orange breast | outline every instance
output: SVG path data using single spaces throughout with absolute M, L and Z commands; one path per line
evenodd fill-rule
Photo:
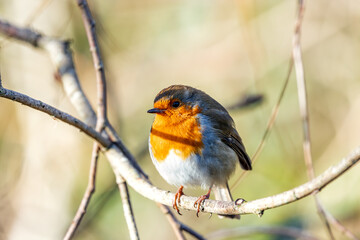
M 203 146 L 202 139 L 201 128 L 199 122 L 195 116 L 199 111 L 197 108 L 190 110 L 185 107 L 181 107 L 184 109 L 178 109 L 179 113 L 183 112 L 183 114 L 161 115 L 156 115 L 151 131 L 150 140 L 153 156 L 160 162 L 164 160 L 172 149 L 181 157 L 185 160 L 191 153 L 200 153 Z

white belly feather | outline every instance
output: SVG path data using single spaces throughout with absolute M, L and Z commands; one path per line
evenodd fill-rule
M 203 158 L 195 154 L 191 154 L 186 160 L 182 159 L 181 154 L 177 154 L 174 149 L 170 150 L 168 156 L 163 161 L 159 162 L 154 158 L 150 144 L 149 145 L 150 154 L 153 162 L 160 175 L 170 184 L 177 186 L 183 185 L 184 187 L 199 186 L 205 190 L 214 184 L 224 185 L 236 167 L 237 157 L 235 153 L 227 146 L 220 141 L 211 145 L 215 144 L 218 146 L 216 151 L 208 149 L 204 149 L 203 154 Z

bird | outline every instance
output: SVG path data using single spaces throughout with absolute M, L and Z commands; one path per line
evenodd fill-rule
M 209 191 L 199 197 L 193 205 L 198 208 L 196 215 L 199 216 L 200 207 L 206 199 L 209 199 L 212 190 L 216 200 L 233 201 L 228 184 L 229 177 L 234 173 L 238 161 L 243 170 L 252 170 L 251 160 L 246 151 L 244 144 L 235 127 L 234 121 L 225 108 L 213 98 L 201 90 L 186 85 L 172 85 L 160 91 L 155 97 L 153 107 L 147 113 L 155 114 L 154 120 L 152 124 L 148 143 L 151 159 L 157 170 L 165 181 L 178 187 L 172 207 L 181 215 L 179 208 L 181 196 L 185 194 L 182 189 L 190 187 L 200 187 Z M 235 218 L 239 219 L 241 215 L 224 215 L 223 217 Z

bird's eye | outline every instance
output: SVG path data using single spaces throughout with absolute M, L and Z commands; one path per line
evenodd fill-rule
M 180 106 L 180 102 L 179 101 L 175 101 L 172 103 L 172 107 L 175 108 L 179 107 Z

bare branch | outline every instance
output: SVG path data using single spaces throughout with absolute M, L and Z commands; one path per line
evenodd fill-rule
M 307 99 L 307 95 L 306 84 L 304 74 L 304 70 L 302 61 L 301 42 L 300 44 L 301 36 L 301 30 L 304 12 L 305 4 L 305 0 L 298 0 L 298 8 L 297 19 L 295 25 L 295 32 L 293 38 L 293 59 L 295 67 L 296 78 L 297 80 L 298 96 L 303 128 L 303 145 L 304 157 L 307 173 L 309 179 L 314 179 L 315 175 L 312 158 L 311 141 L 310 134 L 309 113 Z M 314 198 L 319 215 L 323 221 L 326 227 L 328 232 L 331 239 L 335 239 L 330 226 L 325 210 L 317 196 L 315 191 Z
M 177 239 L 180 240 L 184 240 L 186 239 L 180 228 L 180 224 L 177 223 L 179 223 L 170 210 L 169 207 L 162 204 L 158 203 L 158 206 L 163 213 L 169 220 L 169 222 L 172 228 L 173 229 Z
M 32 29 L 26 28 L 20 28 L 13 25 L 5 21 L 0 19 L 0 32 L 5 35 L 11 38 L 19 40 L 30 44 L 34 47 L 39 47 L 39 43 L 38 42 L 41 37 L 43 36 L 39 33 L 31 30 Z
M 81 203 L 71 224 L 64 238 L 64 240 L 68 240 L 72 238 L 74 236 L 75 232 L 80 224 L 81 221 L 86 212 L 89 203 L 91 199 L 92 195 L 95 191 L 95 183 L 96 177 L 97 163 L 100 149 L 98 144 L 94 144 L 93 149 L 90 167 L 88 185 L 83 197 Z
M 301 30 L 302 22 L 304 11 L 304 4 L 302 0 L 299 0 L 298 13 L 298 18 L 295 25 L 295 33 L 293 37 L 293 57 L 295 69 L 297 83 L 300 112 L 302 120 L 303 127 L 304 143 L 304 157 L 308 175 L 309 179 L 313 179 L 315 176 L 312 162 L 311 151 L 311 146 L 309 120 L 308 106 L 307 99 L 306 84 L 304 76 L 304 72 L 302 60 L 301 43 L 300 45 L 301 34 Z
M 134 215 L 132 208 L 129 194 L 127 185 L 123 177 L 119 176 L 116 176 L 116 180 L 119 188 L 123 206 L 125 219 L 128 225 L 129 232 L 130 236 L 130 239 L 140 239 L 139 236 L 135 220 Z
M 34 99 L 24 94 L 19 93 L 15 91 L 3 88 L 0 88 L 0 97 L 3 97 L 23 104 L 27 106 L 45 113 L 53 117 L 71 125 L 77 128 L 98 142 L 104 147 L 107 148 L 111 146 L 112 142 L 107 138 L 103 136 L 94 129 L 80 120 L 43 102 L 39 100 Z
M 98 125 L 105 126 L 107 118 L 107 99 L 106 84 L 105 73 L 103 63 L 101 58 L 99 45 L 97 40 L 95 28 L 95 22 L 91 14 L 88 4 L 86 0 L 76 0 L 77 3 L 81 10 L 82 17 L 90 47 L 90 51 L 92 55 L 95 71 L 96 71 L 97 89 L 98 103 L 97 101 L 98 117 L 102 115 L 102 119 L 98 119 Z
M 195 238 L 200 240 L 204 240 L 205 238 L 201 235 L 186 225 L 177 220 L 174 215 L 170 210 L 169 207 L 162 204 L 158 203 L 158 205 L 161 210 L 165 215 L 168 219 L 168 220 L 172 227 L 178 240 L 186 239 L 182 232 L 183 231 L 187 232 Z
M 325 211 L 327 218 L 333 226 L 334 226 L 339 230 L 346 236 L 350 239 L 357 240 L 359 240 L 359 238 L 357 237 L 349 230 L 344 226 L 334 217 L 329 213 Z
M 293 63 L 294 62 L 290 61 L 287 74 L 279 96 L 277 101 L 275 105 L 272 110 L 272 112 L 268 121 L 267 126 L 260 143 L 256 150 L 255 154 L 252 156 L 251 160 L 253 165 L 254 165 L 263 149 L 266 143 L 268 137 L 275 123 L 279 110 L 279 108 L 283 98 L 289 82 L 290 76 L 292 71 Z M 231 187 L 231 189 L 235 189 L 243 178 L 250 172 L 248 171 L 243 171 L 237 179 L 236 179 Z
M 46 7 L 50 4 L 52 0 L 43 0 L 39 5 L 27 18 L 24 22 L 25 22 L 27 26 L 29 26 L 35 21 L 37 17 L 39 17 Z

